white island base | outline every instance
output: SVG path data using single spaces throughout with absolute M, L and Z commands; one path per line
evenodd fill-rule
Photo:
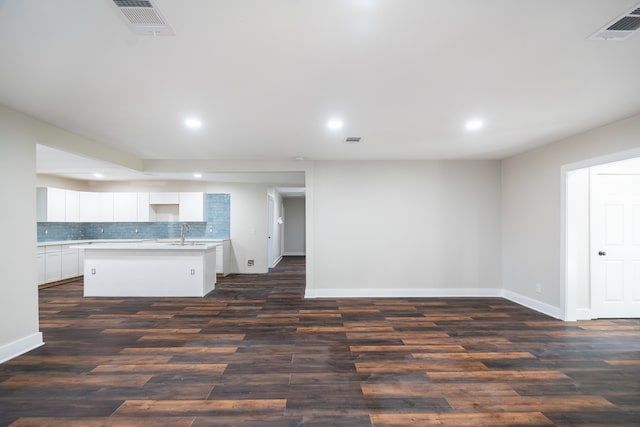
M 203 297 L 215 288 L 216 278 L 216 243 L 203 243 L 179 245 L 167 243 L 100 243 L 77 246 L 84 249 L 85 258 L 84 269 L 84 297 Z

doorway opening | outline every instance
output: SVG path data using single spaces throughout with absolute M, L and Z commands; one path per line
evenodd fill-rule
M 268 194 L 267 259 L 267 266 L 269 271 L 275 268 L 284 257 L 290 256 L 306 257 L 307 231 L 306 222 L 306 189 L 302 187 L 279 187 L 268 190 Z
M 561 222 L 563 242 L 562 249 L 562 295 L 565 320 L 583 320 L 610 317 L 640 317 L 640 187 L 640 149 L 562 167 L 562 197 L 563 213 Z

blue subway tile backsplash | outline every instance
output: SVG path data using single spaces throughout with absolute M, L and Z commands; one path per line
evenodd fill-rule
M 83 223 L 47 222 L 38 222 L 37 227 L 37 242 L 75 240 L 126 239 L 180 238 L 181 222 L 87 222 Z M 230 194 L 207 194 L 205 200 L 205 222 L 188 222 L 191 231 L 185 237 L 193 239 L 199 238 L 230 239 Z

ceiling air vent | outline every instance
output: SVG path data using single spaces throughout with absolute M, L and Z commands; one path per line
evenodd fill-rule
M 620 16 L 600 29 L 588 39 L 592 40 L 624 40 L 632 35 L 640 29 L 640 3 L 628 12 Z
M 173 28 L 169 25 L 156 4 L 153 0 L 112 0 L 113 4 L 117 7 L 125 21 L 134 33 L 142 35 L 151 35 L 155 36 L 164 35 L 175 35 Z
M 344 142 L 347 143 L 352 144 L 356 144 L 360 142 L 361 141 L 361 137 L 347 137 Z

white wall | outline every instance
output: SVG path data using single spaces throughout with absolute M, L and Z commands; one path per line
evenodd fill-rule
M 0 106 L 0 197 L 5 203 L 0 212 L 0 222 L 3 226 L 0 256 L 0 363 L 34 348 L 42 344 L 42 335 L 39 331 L 38 298 L 36 283 L 36 216 L 35 193 L 35 137 L 29 130 L 34 122 L 27 117 Z
M 640 114 L 630 118 L 610 124 L 522 154 L 511 157 L 502 161 L 502 284 L 513 299 L 535 304 L 537 308 L 559 317 L 564 317 L 565 305 L 564 291 L 565 281 L 564 252 L 565 244 L 564 205 L 565 201 L 564 172 L 569 169 L 577 169 L 610 160 L 613 152 L 622 156 L 640 148 Z M 535 293 L 535 283 L 542 284 L 542 293 Z
M 500 169 L 498 161 L 386 161 L 354 162 L 322 161 L 315 164 L 314 216 L 315 226 L 315 287 L 306 291 L 308 296 L 353 295 L 373 296 L 470 295 L 495 294 L 500 287 Z
M 167 182 L 163 181 L 153 182 L 113 182 L 96 181 L 88 183 L 91 191 L 189 191 L 200 191 L 210 193 L 227 193 L 231 195 L 230 219 L 231 227 L 230 233 L 231 241 L 231 273 L 264 273 L 268 271 L 267 264 L 267 213 L 268 205 L 267 198 L 268 186 L 264 184 L 246 184 L 234 183 L 220 184 L 204 182 L 182 181 Z M 247 266 L 248 259 L 254 259 L 254 266 Z
M 81 191 L 89 191 L 89 184 L 85 181 L 75 180 L 66 178 L 43 174 L 37 174 L 36 177 L 36 187 L 46 187 L 61 188 L 70 190 Z
M 305 255 L 305 197 L 284 198 L 284 212 L 285 216 L 284 231 L 284 255 Z

